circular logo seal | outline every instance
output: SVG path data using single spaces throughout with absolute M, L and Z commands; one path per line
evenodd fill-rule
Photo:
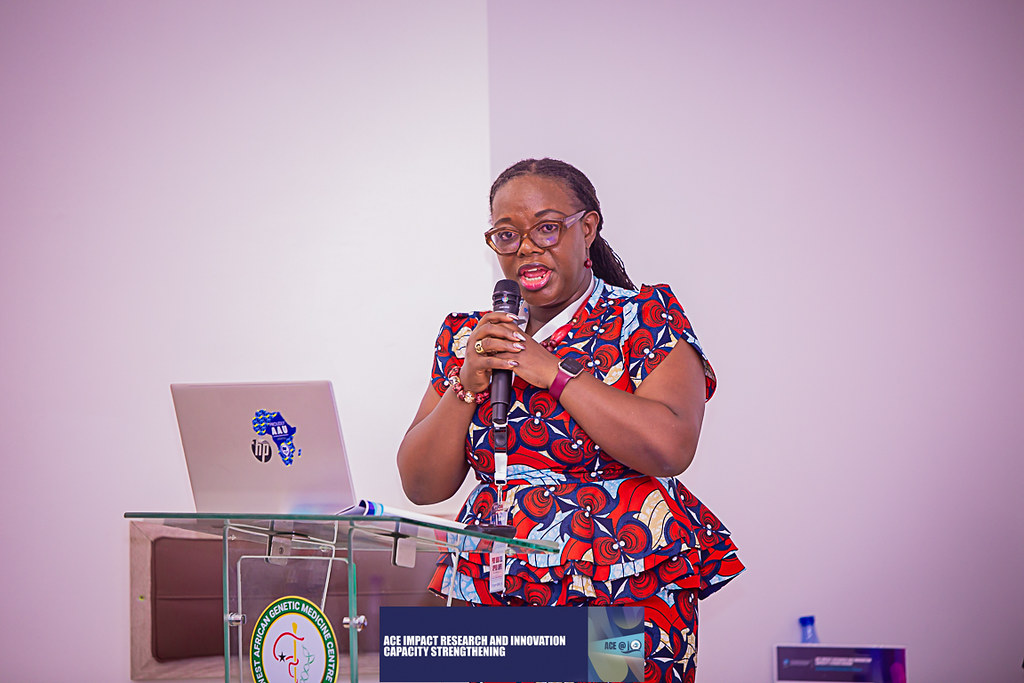
M 254 683 L 332 683 L 336 680 L 337 660 L 337 646 L 334 631 L 328 619 L 315 603 L 298 596 L 287 596 L 274 601 L 263 611 L 253 630 L 250 646 L 250 663 Z

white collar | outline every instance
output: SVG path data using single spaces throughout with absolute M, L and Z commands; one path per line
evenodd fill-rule
M 585 292 L 579 297 L 568 305 L 558 314 L 544 325 L 536 332 L 532 336 L 537 342 L 542 342 L 552 335 L 559 328 L 569 322 L 581 303 L 591 295 L 596 285 L 596 278 L 591 274 L 590 282 Z M 522 326 L 524 331 L 529 321 L 529 311 L 528 307 L 524 306 L 523 322 Z

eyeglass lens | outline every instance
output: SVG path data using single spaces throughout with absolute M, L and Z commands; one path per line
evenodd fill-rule
M 525 234 L 537 247 L 547 248 L 557 244 L 563 224 L 561 221 L 547 221 L 533 227 Z M 490 240 L 499 252 L 505 254 L 514 252 L 519 249 L 523 234 L 515 230 L 508 229 L 498 231 L 490 235 Z

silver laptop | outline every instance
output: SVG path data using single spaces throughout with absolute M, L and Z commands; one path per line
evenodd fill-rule
M 357 505 L 333 392 L 330 381 L 307 382 L 222 384 L 171 384 L 171 390 L 197 513 L 336 513 L 348 511 Z

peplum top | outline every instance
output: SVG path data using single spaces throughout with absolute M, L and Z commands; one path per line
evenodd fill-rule
M 462 553 L 453 578 L 451 555 L 442 555 L 429 587 L 437 593 L 479 604 L 597 605 L 634 603 L 662 593 L 690 589 L 703 599 L 744 570 L 729 533 L 721 521 L 675 477 L 654 477 L 638 472 L 607 456 L 548 391 L 514 378 L 508 418 L 508 523 L 516 527 L 516 536 L 559 541 L 563 548 L 559 555 L 529 554 L 507 556 L 504 593 L 488 592 L 488 556 L 483 553 Z M 703 361 L 707 400 L 714 394 L 717 379 L 680 304 L 667 285 L 643 286 L 637 291 L 613 287 L 596 278 L 594 289 L 555 354 L 579 360 L 590 375 L 620 390 L 632 393 L 681 340 L 694 349 Z M 465 455 L 479 483 L 459 511 L 458 520 L 467 523 L 487 523 L 496 497 L 490 401 L 477 406 L 465 442 Z M 447 391 L 449 370 L 464 363 L 467 339 L 483 313 L 453 313 L 444 320 L 437 338 L 431 383 L 439 395 Z

